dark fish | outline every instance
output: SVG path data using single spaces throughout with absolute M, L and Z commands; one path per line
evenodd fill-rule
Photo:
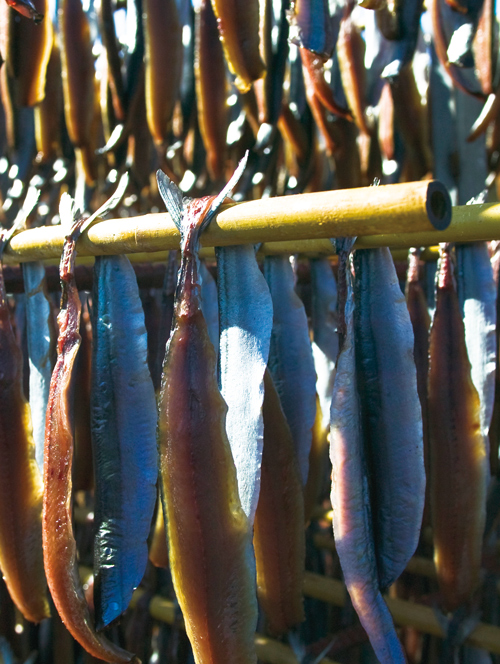
M 36 24 L 40 23 L 44 19 L 44 14 L 40 13 L 35 6 L 30 0 L 6 0 L 8 6 L 14 9 L 22 15 L 33 20 Z
M 401 575 L 415 550 L 419 539 L 425 496 L 425 479 L 422 420 L 413 352 L 414 340 L 411 322 L 389 249 L 384 248 L 356 252 L 354 260 L 356 305 L 355 320 L 359 384 L 361 391 L 368 464 L 371 481 L 375 546 L 380 587 L 387 588 Z
M 292 0 L 290 9 L 288 13 L 288 19 L 290 23 L 290 42 L 299 47 L 304 48 L 320 56 L 323 62 L 330 58 L 334 49 L 338 33 L 335 29 L 330 12 L 328 0 Z
M 16 606 L 26 619 L 37 623 L 50 616 L 42 554 L 42 477 L 35 458 L 35 448 L 32 437 L 29 407 L 23 395 L 21 354 L 11 323 L 2 270 L 0 265 L 0 447 L 0 485 L 1 489 L 0 504 L 0 567 L 10 595 Z
M 350 269 L 345 263 L 349 258 L 343 253 L 344 269 L 339 268 L 339 288 L 343 289 L 345 307 L 340 308 L 340 314 L 343 319 L 343 342 L 338 361 L 332 402 L 330 444 L 330 453 L 332 464 L 332 484 L 331 499 L 333 510 L 333 528 L 336 546 L 346 585 L 355 609 L 381 664 L 405 664 L 405 658 L 389 612 L 379 589 L 373 530 L 369 484 L 364 453 L 364 441 L 355 349 L 355 341 L 353 315 L 354 307 Z
M 304 507 L 301 478 L 292 436 L 270 373 L 267 369 L 264 376 L 264 400 L 263 404 L 264 442 L 259 500 L 255 516 L 253 539 L 257 572 L 257 591 L 260 604 L 266 616 L 270 633 L 283 634 L 304 620 L 303 597 L 302 590 L 305 566 L 305 544 Z
M 143 578 L 147 560 L 147 542 L 155 505 L 157 472 L 156 428 L 157 422 L 155 393 L 147 363 L 147 338 L 143 311 L 134 270 L 126 256 L 98 256 L 95 261 L 93 306 L 94 326 L 93 338 L 91 407 L 95 486 L 94 598 L 97 628 L 102 629 L 126 610 L 133 592 Z
M 444 248 L 442 254 L 437 285 L 436 308 L 430 335 L 428 401 L 430 445 L 430 487 L 436 571 L 443 605 L 447 611 L 453 611 L 470 599 L 480 582 L 481 555 L 486 508 L 486 487 L 488 475 L 486 447 L 481 427 L 479 397 L 471 378 L 471 371 L 465 340 L 465 331 L 455 286 L 449 249 Z
M 239 500 L 236 473 L 224 425 L 227 408 L 217 387 L 216 356 L 201 309 L 198 252 L 200 234 L 227 193 L 227 187 L 219 197 L 194 200 L 183 212 L 180 192 L 164 177 L 159 179 L 160 189 L 172 217 L 179 225 L 182 235 L 182 261 L 175 306 L 175 325 L 169 341 L 164 366 L 159 406 L 159 429 L 158 433 L 162 498 L 167 519 L 170 562 L 174 584 L 197 664 L 219 661 L 247 664 L 256 662 L 254 635 L 257 616 L 250 556 L 250 527 Z

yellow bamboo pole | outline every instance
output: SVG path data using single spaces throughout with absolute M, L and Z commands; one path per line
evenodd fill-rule
M 213 247 L 235 244 L 324 239 L 323 246 L 331 251 L 328 237 L 363 235 L 379 233 L 427 232 L 448 227 L 451 216 L 451 207 L 446 189 L 437 180 L 344 190 L 340 190 L 266 199 L 225 206 L 203 235 L 201 244 Z M 90 228 L 78 241 L 79 256 L 149 252 L 177 248 L 179 244 L 179 234 L 167 213 L 156 213 L 139 217 L 101 221 Z M 29 229 L 14 237 L 5 251 L 5 259 L 16 262 L 60 257 L 64 240 L 64 230 L 59 226 Z

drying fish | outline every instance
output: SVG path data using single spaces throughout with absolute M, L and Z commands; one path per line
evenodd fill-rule
M 497 291 L 487 245 L 486 243 L 476 243 L 456 246 L 457 266 L 457 290 L 463 316 L 468 357 L 471 365 L 471 378 L 480 398 L 480 418 L 481 430 L 487 443 L 494 403 L 497 346 L 496 331 L 496 311 Z
M 6 63 L 10 74 L 13 78 L 16 102 L 18 106 L 32 106 L 44 99 L 45 76 L 52 46 L 53 34 L 52 22 L 48 16 L 38 25 L 33 21 L 24 20 L 11 10 L 9 17 L 9 27 L 8 48 Z M 42 15 L 46 14 L 48 7 L 47 0 L 34 0 L 35 10 Z
M 74 408 L 74 452 L 72 481 L 73 485 L 73 491 L 91 491 L 94 487 L 94 474 L 91 427 L 91 376 L 93 335 L 91 318 L 89 309 L 91 303 L 85 293 L 80 293 L 82 304 L 79 333 L 81 337 L 80 345 L 74 368 L 74 380 L 78 387 L 78 396 Z
M 414 356 L 417 379 L 417 387 L 422 413 L 422 421 L 425 471 L 427 479 L 429 475 L 429 446 L 427 389 L 429 360 L 429 333 L 431 322 L 424 293 L 419 281 L 419 250 L 411 249 L 409 257 L 409 263 L 406 287 L 406 299 L 412 325 L 414 337 Z M 426 482 L 426 504 L 429 504 L 429 482 Z
M 155 567 L 164 568 L 168 568 L 169 566 L 168 551 L 166 537 L 165 519 L 161 502 L 161 497 L 158 492 L 157 510 L 151 542 L 149 550 L 149 558 Z
M 95 483 L 94 601 L 96 613 L 96 625 L 99 630 L 109 624 L 127 608 L 133 592 L 143 577 L 147 561 L 147 542 L 155 505 L 157 472 L 156 427 L 157 422 L 155 393 L 147 363 L 147 339 L 142 306 L 134 270 L 126 256 L 98 256 L 94 267 L 92 386 L 91 412 Z
M 160 310 L 160 317 L 158 333 L 158 348 L 155 356 L 156 360 L 152 376 L 155 392 L 160 388 L 162 369 L 165 354 L 166 345 L 171 332 L 174 309 L 174 298 L 178 268 L 178 264 L 177 251 L 171 250 L 168 255 L 166 271 L 162 290 Z
M 364 456 L 364 442 L 361 405 L 358 391 L 361 387 L 357 379 L 357 363 L 355 355 L 355 341 L 353 317 L 354 301 L 347 252 L 341 251 L 339 257 L 339 287 L 343 288 L 345 295 L 345 306 L 340 309 L 342 319 L 343 341 L 338 361 L 332 402 L 331 417 L 330 452 L 333 470 L 331 499 L 333 510 L 333 528 L 336 546 L 346 585 L 355 609 L 381 664 L 404 664 L 406 660 L 396 634 L 392 619 L 379 589 L 369 486 L 366 462 Z
M 182 67 L 182 28 L 179 19 L 176 0 L 144 0 L 143 7 L 143 17 L 145 44 L 146 105 L 148 126 L 156 145 L 161 146 L 167 143 L 175 103 L 178 97 Z
M 335 99 L 332 91 L 330 87 L 325 81 L 324 74 L 323 62 L 319 56 L 307 49 L 301 48 L 300 53 L 302 59 L 304 80 L 306 87 L 308 98 L 314 97 L 316 101 L 321 103 L 327 110 L 340 117 L 352 120 L 352 115 L 348 110 L 340 106 Z
M 483 4 L 483 8 L 479 18 L 473 45 L 474 59 L 477 75 L 481 86 L 482 92 L 486 95 L 493 93 L 493 87 L 496 70 L 496 58 L 495 45 L 497 37 L 496 33 L 495 0 L 484 0 Z
M 96 168 L 94 152 L 96 146 L 93 131 L 93 125 L 95 110 L 95 74 L 89 23 L 80 0 L 62 0 L 59 6 L 58 15 L 59 32 L 61 43 L 61 55 L 65 118 L 69 137 L 73 145 L 78 149 L 87 184 L 91 185 L 96 180 Z
M 183 210 L 181 192 L 164 176 L 159 174 L 159 187 L 171 216 L 182 232 L 182 261 L 175 306 L 175 326 L 170 338 L 165 359 L 159 406 L 159 442 L 161 489 L 168 530 L 170 563 L 175 588 L 197 664 L 219 661 L 247 664 L 256 662 L 254 635 L 257 616 L 249 555 L 251 530 L 240 503 L 235 469 L 224 425 L 227 410 L 217 386 L 215 353 L 201 309 L 198 252 L 200 235 L 241 174 L 241 167 L 218 197 L 194 200 Z
M 337 286 L 330 262 L 327 258 L 317 258 L 310 261 L 312 285 L 312 307 L 311 318 L 313 334 L 312 350 L 317 377 L 316 386 L 321 406 L 325 428 L 329 427 L 332 392 L 335 376 L 335 369 L 339 346 L 339 341 L 337 329 Z
M 294 290 L 294 276 L 288 255 L 281 256 L 266 256 L 264 263 L 264 274 L 271 293 L 273 305 L 273 325 L 269 358 L 269 368 L 272 376 L 291 430 L 296 450 L 303 484 L 305 485 L 308 473 L 308 461 L 312 437 L 312 431 L 316 410 L 316 378 L 306 315 L 303 304 Z
M 305 565 L 304 505 L 301 478 L 292 436 L 270 373 L 267 369 L 264 375 L 264 400 L 263 404 L 264 440 L 259 500 L 255 515 L 254 532 L 254 545 L 257 573 L 257 586 L 258 598 L 269 624 L 269 630 L 275 634 L 283 634 L 304 620 L 303 599 L 302 590 Z
M 43 470 L 43 463 L 45 428 L 45 418 L 47 407 L 52 369 L 52 355 L 54 350 L 51 338 L 52 327 L 51 325 L 52 313 L 47 294 L 45 276 L 45 268 L 42 262 L 28 262 L 23 264 L 23 276 L 25 285 L 27 334 L 29 359 L 29 382 L 30 406 L 37 463 L 41 474 Z
M 259 0 L 212 0 L 212 5 L 218 20 L 219 33 L 223 46 L 226 59 L 230 70 L 236 76 L 235 83 L 240 92 L 246 92 L 250 89 L 252 82 L 260 78 L 264 73 L 265 68 L 259 53 Z
M 453 611 L 469 600 L 479 584 L 480 576 L 482 541 L 485 519 L 486 487 L 488 474 L 486 447 L 481 425 L 479 396 L 471 378 L 471 369 L 465 341 L 465 331 L 455 286 L 449 246 L 441 249 L 441 261 L 437 285 L 436 308 L 430 335 L 428 401 L 430 445 L 430 487 L 436 571 L 444 608 L 448 611 Z
M 21 14 L 27 18 L 33 19 L 36 24 L 40 23 L 44 18 L 44 14 L 40 13 L 35 6 L 30 0 L 6 0 L 7 4 Z
M 122 64 L 119 51 L 119 46 L 116 35 L 113 12 L 113 6 L 111 0 L 101 0 L 99 15 L 99 20 L 102 38 L 106 51 L 106 56 L 108 68 L 108 78 L 113 105 L 114 113 L 117 121 L 123 121 L 125 116 L 125 88 L 121 68 Z
M 0 393 L 0 434 L 1 448 L 0 483 L 2 494 L 0 502 L 0 567 L 10 595 L 20 612 L 30 621 L 38 622 L 50 616 L 43 563 L 41 540 L 42 532 L 41 512 L 42 508 L 42 477 L 35 458 L 35 448 L 32 437 L 29 407 L 23 395 L 22 376 L 22 358 L 12 327 L 1 265 L 0 267 L 0 362 L 1 370 Z
M 45 86 L 45 95 L 43 100 L 35 106 L 34 112 L 35 122 L 35 131 L 37 151 L 37 163 L 43 163 L 53 161 L 62 154 L 61 140 L 61 125 L 63 121 L 63 94 L 61 76 L 61 60 L 59 48 L 56 40 L 54 39 L 46 71 Z
M 250 245 L 216 248 L 218 275 L 218 290 L 221 334 L 220 339 L 220 383 L 221 393 L 228 407 L 226 418 L 226 430 L 236 469 L 241 506 L 252 525 L 259 494 L 263 439 L 262 401 L 264 396 L 264 372 L 267 364 L 273 318 L 273 307 L 268 287 L 256 261 L 254 247 Z
M 79 325 L 81 307 L 74 276 L 76 242 L 85 224 L 89 224 L 108 209 L 106 203 L 88 220 L 78 220 L 72 226 L 70 234 L 66 237 L 60 268 L 62 295 L 61 309 L 58 319 L 59 324 L 58 355 L 51 382 L 46 424 L 44 469 L 43 534 L 44 565 L 52 598 L 59 614 L 73 637 L 93 656 L 108 662 L 123 664 L 136 660 L 133 655 L 113 644 L 95 631 L 79 577 L 75 542 L 72 526 L 71 496 L 72 484 L 71 478 L 73 447 L 71 389 L 73 369 L 80 342 Z M 68 196 L 61 200 L 61 218 L 66 221 L 73 211 L 68 209 Z
M 403 0 L 405 1 L 396 3 L 396 19 L 398 27 L 398 35 L 391 50 L 391 61 L 387 64 L 382 73 L 382 77 L 391 80 L 397 79 L 401 71 L 412 62 L 416 47 L 419 33 L 421 16 L 423 9 L 423 0 Z
M 425 479 L 422 420 L 413 354 L 414 340 L 411 322 L 389 249 L 384 248 L 356 252 L 354 260 L 356 278 L 355 283 L 355 323 L 357 347 L 356 354 L 364 422 L 364 434 L 367 442 L 369 471 L 372 479 L 372 501 L 376 508 L 373 512 L 376 553 L 380 587 L 387 588 L 401 575 L 418 544 L 424 504 Z
M 218 36 L 217 21 L 210 0 L 202 0 L 201 4 L 196 13 L 195 25 L 196 37 L 194 68 L 196 80 L 196 97 L 198 109 L 198 121 L 203 142 L 207 155 L 206 159 L 210 177 L 214 180 L 219 180 L 223 177 L 226 159 L 228 115 L 228 109 L 226 101 L 227 91 L 226 71 L 222 46 Z

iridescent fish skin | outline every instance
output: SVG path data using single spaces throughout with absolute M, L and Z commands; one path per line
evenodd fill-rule
M 51 323 L 52 313 L 50 303 L 48 299 L 45 277 L 45 268 L 42 262 L 27 262 L 22 264 L 26 298 L 27 332 L 29 358 L 30 408 L 33 425 L 33 437 L 35 444 L 37 463 L 41 474 L 43 470 L 43 457 L 45 430 L 45 418 L 48 400 L 52 367 L 52 358 L 53 346 L 51 338 Z
M 316 411 L 316 374 L 309 335 L 307 319 L 303 304 L 294 290 L 294 276 L 288 255 L 266 256 L 264 263 L 264 274 L 272 296 L 274 313 L 269 358 L 269 367 L 294 439 L 303 485 L 307 482 L 308 462 L 312 439 L 312 432 Z
M 410 318 L 389 249 L 383 248 L 356 252 L 354 260 L 356 275 L 355 287 L 356 303 L 355 321 L 357 338 L 357 356 L 368 456 L 372 484 L 374 533 L 380 588 L 387 588 L 400 576 L 415 551 L 419 538 L 425 498 L 425 479 L 422 420 L 413 352 L 414 340 Z
M 337 36 L 330 13 L 328 0 L 293 0 L 288 14 L 290 25 L 290 41 L 298 47 L 302 47 L 320 56 L 323 62 L 331 57 L 336 41 Z
M 39 24 L 20 17 L 14 10 L 10 10 L 9 23 L 9 50 L 7 54 L 6 63 L 14 81 L 15 99 L 18 106 L 33 106 L 41 101 L 45 94 L 45 77 L 53 40 L 53 28 L 49 15 Z M 46 14 L 48 9 L 47 0 L 34 0 L 34 5 L 37 12 L 42 15 Z
M 267 369 L 264 376 L 264 400 L 263 404 L 264 436 L 260 492 L 254 525 L 254 545 L 257 573 L 257 589 L 259 601 L 268 621 L 268 627 L 272 634 L 283 634 L 304 620 L 303 597 L 302 589 L 305 566 L 305 548 L 304 503 L 302 495 L 302 484 L 293 440 L 270 373 Z
M 453 611 L 470 599 L 480 582 L 482 542 L 486 513 L 486 489 L 488 473 L 485 441 L 481 429 L 479 397 L 471 378 L 471 370 L 466 348 L 464 327 L 458 298 L 455 287 L 449 250 L 443 250 L 437 285 L 436 308 L 430 335 L 428 401 L 429 415 L 431 484 L 430 488 L 436 570 L 443 606 L 448 611 Z
M 142 579 L 148 558 L 147 544 L 156 498 L 157 464 L 156 433 L 157 419 L 155 393 L 147 362 L 147 338 L 143 311 L 134 270 L 126 256 L 98 256 L 95 261 L 93 306 L 94 322 L 91 405 L 92 439 L 95 474 L 94 600 L 97 630 L 105 627 L 126 610 L 135 589 Z
M 162 498 L 167 519 L 170 563 L 174 585 L 197 664 L 232 662 L 236 664 L 256 664 L 254 641 L 257 613 L 251 562 L 248 558 L 251 534 L 248 521 L 241 507 L 234 464 L 225 430 L 226 406 L 217 387 L 216 356 L 201 309 L 198 258 L 199 235 L 213 198 L 192 201 L 180 222 L 182 233 L 182 261 L 175 308 L 175 324 L 166 353 L 159 404 L 159 422 L 158 437 Z M 174 193 L 174 206 L 178 204 L 178 193 Z
M 215 348 L 217 357 L 219 352 L 219 312 L 217 287 L 214 279 L 204 261 L 200 261 L 199 272 L 201 287 L 201 303 L 203 315 L 206 322 L 210 338 Z
M 265 67 L 260 56 L 259 47 L 259 0 L 212 0 L 212 5 L 218 20 L 219 33 L 221 38 L 227 63 L 232 73 L 236 76 L 235 83 L 240 92 L 247 92 L 250 88 L 253 81 L 259 79 L 264 73 Z
M 379 589 L 367 470 L 365 461 L 361 406 L 359 401 L 353 317 L 354 304 L 350 272 L 348 266 L 344 273 L 347 280 L 346 289 L 344 340 L 338 362 L 331 409 L 330 454 L 332 465 L 332 483 L 331 500 L 333 511 L 333 528 L 336 546 L 346 585 L 355 609 L 381 664 L 405 664 L 406 661 L 389 612 Z
M 16 606 L 26 619 L 37 623 L 50 616 L 41 545 L 42 529 L 41 513 L 42 507 L 42 479 L 35 457 L 35 448 L 32 437 L 29 408 L 23 395 L 21 354 L 12 327 L 3 278 L 3 272 L 0 265 L 0 365 L 1 369 L 0 392 L 0 453 L 2 461 L 0 467 L 0 567 L 10 595 Z
M 254 247 L 250 245 L 216 248 L 218 272 L 218 290 L 221 333 L 220 338 L 220 383 L 221 393 L 228 407 L 226 419 L 226 429 L 236 469 L 241 506 L 252 525 L 259 496 L 264 429 L 261 409 L 264 396 L 264 374 L 268 359 L 273 317 L 272 302 L 268 287 L 256 261 Z
M 174 107 L 178 96 L 182 69 L 182 27 L 179 18 L 176 0 L 144 0 L 143 7 L 143 17 L 145 44 L 146 104 L 148 125 L 155 144 L 162 145 L 166 143 L 169 135 Z
M 72 233 L 66 239 L 61 261 L 62 305 L 58 320 L 59 324 L 58 355 L 51 382 L 46 424 L 44 467 L 43 528 L 43 542 L 44 564 L 51 595 L 59 615 L 74 638 L 94 657 L 111 663 L 124 664 L 138 661 L 134 656 L 96 633 L 79 577 L 76 544 L 73 533 L 71 508 L 73 440 L 72 406 L 70 397 L 73 368 L 80 343 L 79 326 L 81 305 L 74 277 L 75 246 L 82 222 L 76 223 Z
M 196 97 L 200 130 L 207 155 L 206 159 L 210 177 L 214 180 L 219 180 L 223 177 L 226 159 L 227 145 L 226 137 L 229 118 L 228 113 L 226 71 L 222 46 L 218 35 L 217 22 L 210 0 L 202 0 L 195 17 L 195 52 L 194 69 L 196 81 Z

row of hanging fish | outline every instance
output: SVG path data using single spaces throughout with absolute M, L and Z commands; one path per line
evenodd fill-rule
M 83 7 L 81 0 L 22 0 L 0 4 L 0 94 L 3 106 L 0 121 L 0 184 L 3 221 L 11 224 L 29 180 L 41 189 L 40 217 L 46 224 L 58 219 L 57 188 L 75 187 L 79 209 L 96 208 L 123 169 L 131 172 L 128 207 L 137 212 L 160 206 L 152 174 L 161 166 L 186 194 L 208 195 L 223 184 L 247 149 L 252 149 L 248 171 L 238 194 L 240 198 L 371 184 L 375 177 L 384 183 L 435 176 L 445 182 L 453 196 L 467 199 L 495 181 L 498 150 L 497 50 L 498 34 L 494 0 L 463 3 L 444 0 L 395 2 L 303 0 L 253 0 L 239 4 L 220 0 L 127 0 L 126 4 L 103 0 Z M 481 162 L 481 186 L 470 194 L 459 192 L 471 158 Z

